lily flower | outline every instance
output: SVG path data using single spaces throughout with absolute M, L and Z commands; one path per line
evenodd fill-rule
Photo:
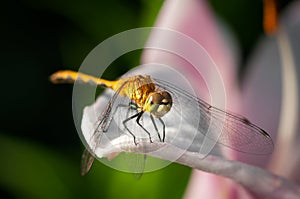
M 299 43 L 299 18 L 300 3 L 296 2 L 290 7 L 280 21 L 279 31 L 272 37 L 263 38 L 253 56 L 249 64 L 248 70 L 243 80 L 243 85 L 239 86 L 237 69 L 238 55 L 233 37 L 218 24 L 210 8 L 205 1 L 192 1 L 166 0 L 157 19 L 155 26 L 185 35 L 200 45 L 213 61 L 215 69 L 206 64 L 200 69 L 192 65 L 186 57 L 182 57 L 161 49 L 146 49 L 143 54 L 142 63 L 148 65 L 137 68 L 129 74 L 147 74 L 151 76 L 169 79 L 174 78 L 173 74 L 168 76 L 172 70 L 161 68 L 155 64 L 171 66 L 188 77 L 196 95 L 209 102 L 214 101 L 214 105 L 225 103 L 226 109 L 245 116 L 253 123 L 265 129 L 273 139 L 275 149 L 272 154 L 261 156 L 231 151 L 224 154 L 217 150 L 204 155 L 193 149 L 198 146 L 196 142 L 198 138 L 195 134 L 190 134 L 190 126 L 183 123 L 181 129 L 186 136 L 179 136 L 178 141 L 168 142 L 176 135 L 176 124 L 169 123 L 170 127 L 166 133 L 166 142 L 155 141 L 151 144 L 148 138 L 141 138 L 137 145 L 132 141 L 132 137 L 127 134 L 120 134 L 118 122 L 112 122 L 110 128 L 110 135 L 101 136 L 101 143 L 96 148 L 92 138 L 95 126 L 100 115 L 107 107 L 103 105 L 108 103 L 113 93 L 107 90 L 94 104 L 84 109 L 81 129 L 90 148 L 95 148 L 94 154 L 100 158 L 106 157 L 111 160 L 118 156 L 122 152 L 132 152 L 144 154 L 179 163 L 195 168 L 192 175 L 184 197 L 189 199 L 194 198 L 296 198 L 300 196 L 299 175 L 300 156 L 296 155 L 299 147 L 299 108 L 298 104 L 299 80 L 297 76 L 300 70 L 299 60 L 300 56 L 296 56 L 298 45 L 292 45 Z M 149 47 L 154 43 L 169 43 L 174 50 L 180 48 L 192 59 L 201 57 L 205 61 L 207 57 L 194 51 L 193 48 L 185 48 L 183 44 L 173 38 L 153 32 L 150 36 L 148 43 Z M 215 85 L 219 80 L 221 87 Z M 183 81 L 177 81 L 178 85 Z M 168 117 L 172 118 L 172 113 Z M 202 71 L 199 75 L 198 70 Z

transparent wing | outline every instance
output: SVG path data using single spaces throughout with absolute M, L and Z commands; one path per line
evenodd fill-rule
M 81 175 L 83 176 L 88 173 L 92 165 L 94 160 L 94 156 L 86 149 L 85 149 L 82 155 L 81 162 L 81 166 L 80 171 L 81 169 Z
M 241 152 L 260 155 L 273 153 L 273 143 L 271 137 L 262 129 L 251 123 L 245 118 L 229 112 L 226 112 L 210 105 L 204 101 L 194 96 L 172 84 L 162 80 L 154 79 L 155 82 L 158 88 L 166 90 L 175 96 L 175 100 L 183 106 L 178 112 L 185 121 L 198 128 L 198 132 L 212 140 L 215 140 L 219 145 L 228 147 Z M 174 103 L 173 107 L 178 110 L 177 104 Z M 199 116 L 199 118 L 194 118 L 195 114 Z M 208 132 L 210 127 L 212 130 Z
M 125 160 L 127 163 L 129 168 L 127 169 L 132 172 L 136 179 L 140 179 L 144 173 L 147 156 L 148 155 L 143 154 L 131 153 L 126 153 L 125 156 Z
M 122 88 L 122 85 L 119 90 L 115 92 L 111 98 L 110 99 L 106 107 L 101 115 L 97 121 L 95 125 L 94 131 L 88 143 L 91 148 L 90 150 L 86 149 L 84 151 L 81 160 L 81 175 L 84 175 L 89 172 L 90 169 L 93 163 L 95 155 L 95 152 L 101 141 L 101 138 L 103 134 L 104 133 L 108 130 L 111 120 L 113 119 L 112 110 L 114 106 L 116 100 L 119 95 L 119 93 Z
M 122 133 L 127 132 L 123 126 L 122 121 L 131 116 L 131 114 L 136 114 L 136 110 L 132 109 L 132 104 L 131 100 L 127 97 L 121 96 L 120 93 L 127 82 L 125 81 L 116 92 L 112 95 L 103 111 L 104 110 L 98 119 L 94 126 L 95 126 L 94 131 L 88 143 L 91 148 L 85 150 L 82 156 L 81 167 L 81 175 L 85 175 L 90 169 L 96 155 L 96 150 L 100 145 L 101 140 L 103 133 L 107 133 L 107 137 L 111 140 L 118 136 Z M 133 153 L 132 154 L 128 153 L 123 155 L 128 166 L 128 171 L 132 171 L 137 179 L 141 177 L 144 171 L 146 159 L 146 155 L 144 155 Z M 132 125 L 138 127 L 134 120 Z M 118 128 L 114 125 L 118 122 Z M 134 133 L 138 133 L 137 132 L 133 130 Z M 134 142 L 133 138 L 132 140 L 133 144 Z

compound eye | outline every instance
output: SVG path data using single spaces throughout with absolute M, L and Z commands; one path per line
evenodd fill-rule
M 161 94 L 162 98 L 161 103 L 162 104 L 166 105 L 172 103 L 172 99 L 170 94 L 167 92 L 162 92 Z
M 153 103 L 157 104 L 161 104 L 162 100 L 163 100 L 163 96 L 159 93 L 154 93 L 152 96 L 151 100 L 150 101 L 151 104 L 155 104 Z

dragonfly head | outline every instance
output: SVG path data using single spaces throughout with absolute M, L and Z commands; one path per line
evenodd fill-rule
M 148 97 L 144 106 L 144 111 L 150 112 L 152 115 L 159 118 L 166 114 L 171 109 L 172 105 L 172 99 L 171 95 L 167 92 L 166 91 L 163 91 L 159 92 L 154 92 L 150 93 Z

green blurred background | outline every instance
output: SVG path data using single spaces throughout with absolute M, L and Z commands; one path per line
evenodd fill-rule
M 86 1 L 30 0 L 8 0 L 1 3 L 1 33 L 2 37 L 1 66 L 1 105 L 0 148 L 1 161 L 0 168 L 0 198 L 81 198 L 85 197 L 94 198 L 181 198 L 187 185 L 191 170 L 184 166 L 173 164 L 162 170 L 145 174 L 138 180 L 131 174 L 124 173 L 114 170 L 96 162 L 88 176 L 80 177 L 79 165 L 83 147 L 74 126 L 71 105 L 72 85 L 52 85 L 48 80 L 49 74 L 62 69 L 77 69 L 85 57 L 97 44 L 116 33 L 137 27 L 152 26 L 163 2 L 162 0 L 128 0 L 106 1 L 90 0 Z M 240 65 L 246 62 L 251 51 L 258 40 L 263 35 L 262 28 L 262 0 L 255 0 L 247 1 L 233 0 L 223 1 L 211 0 L 210 2 L 215 13 L 230 26 L 239 43 L 242 57 Z M 139 63 L 140 52 L 119 60 L 116 64 L 122 66 L 121 71 L 113 70 L 106 74 L 108 78 L 114 79 L 133 66 Z M 290 1 L 279 2 L 280 11 Z

